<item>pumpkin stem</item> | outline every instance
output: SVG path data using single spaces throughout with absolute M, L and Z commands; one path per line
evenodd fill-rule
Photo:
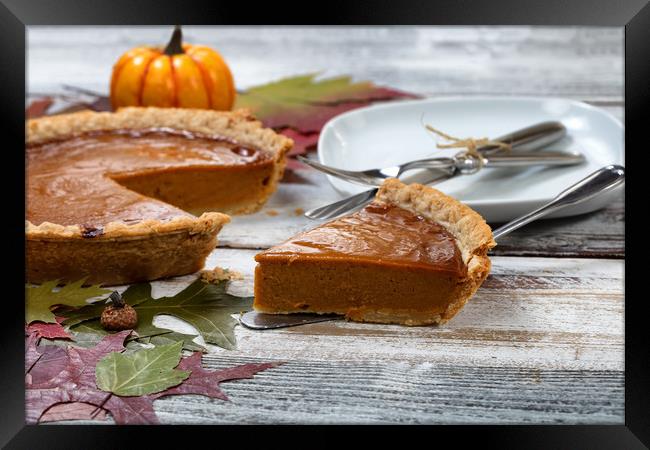
M 182 31 L 180 25 L 176 25 L 170 40 L 166 47 L 165 46 L 164 53 L 167 55 L 171 55 L 180 54 L 184 53 L 182 46 Z

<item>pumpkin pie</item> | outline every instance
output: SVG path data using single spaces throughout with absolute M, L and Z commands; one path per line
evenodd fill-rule
M 256 255 L 254 308 L 259 312 L 277 314 L 304 312 L 341 314 L 354 321 L 416 325 L 444 323 L 458 313 L 487 277 L 490 267 L 487 251 L 495 245 L 490 228 L 481 216 L 467 206 L 433 188 L 417 184 L 406 185 L 395 179 L 388 179 L 380 188 L 373 202 L 358 212 L 329 222 L 293 237 L 285 242 Z
M 166 108 L 123 108 L 114 113 L 83 112 L 29 120 L 26 125 L 27 197 L 26 229 L 27 265 L 27 280 L 35 283 L 55 279 L 71 281 L 86 277 L 89 283 L 120 284 L 192 273 L 202 268 L 206 257 L 216 245 L 218 232 L 230 219 L 227 214 L 249 213 L 258 210 L 275 190 L 285 168 L 285 157 L 292 145 L 292 140 L 268 130 L 245 111 L 228 112 Z

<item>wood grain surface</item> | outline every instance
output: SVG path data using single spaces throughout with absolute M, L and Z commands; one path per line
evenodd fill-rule
M 229 351 L 212 346 L 202 360 L 207 367 L 222 368 L 246 362 L 283 361 L 287 363 L 249 379 L 221 385 L 231 400 L 226 402 L 193 395 L 156 400 L 155 407 L 162 423 L 542 423 L 622 424 L 624 420 L 624 202 L 622 197 L 601 211 L 577 217 L 539 221 L 504 237 L 492 253 L 493 271 L 474 298 L 449 324 L 437 327 L 400 327 L 336 321 L 262 332 L 236 327 L 238 349 Z M 623 30 L 614 28 L 494 27 L 186 27 L 187 40 L 215 46 L 230 63 L 240 89 L 290 75 L 318 71 L 325 77 L 345 74 L 428 96 L 525 95 L 573 98 L 591 103 L 623 120 Z M 28 31 L 28 89 L 31 93 L 59 91 L 62 82 L 106 93 L 112 60 L 134 45 L 166 42 L 170 27 L 68 27 L 62 28 L 30 27 Z M 339 198 L 323 176 L 310 170 L 294 170 L 261 212 L 236 218 L 220 233 L 220 247 L 210 255 L 206 267 L 227 267 L 244 273 L 244 280 L 232 282 L 229 289 L 239 295 L 252 295 L 255 253 L 315 224 L 300 213 Z M 171 295 L 183 289 L 195 276 L 187 276 L 153 283 L 153 296 Z M 191 326 L 170 316 L 158 316 L 155 324 L 191 333 Z

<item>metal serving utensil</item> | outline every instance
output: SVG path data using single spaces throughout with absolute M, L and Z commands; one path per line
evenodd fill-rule
M 549 121 L 536 124 L 513 132 L 495 139 L 497 141 L 510 144 L 512 150 L 521 151 L 537 150 L 561 139 L 566 135 L 566 129 L 561 122 Z M 317 220 L 334 218 L 363 207 L 375 197 L 378 189 L 374 188 L 321 207 L 315 208 L 304 213 L 306 217 Z M 424 184 L 432 184 L 441 182 L 453 176 L 448 170 L 442 170 L 430 169 L 427 178 L 419 181 Z M 497 145 L 488 145 L 477 148 L 478 153 L 484 156 L 490 156 L 502 150 Z
M 619 165 L 608 165 L 594 172 L 578 182 L 559 193 L 554 199 L 537 209 L 506 224 L 493 231 L 493 238 L 497 239 L 535 220 L 569 206 L 579 204 L 591 199 L 602 193 L 612 190 L 624 182 L 625 174 L 625 168 Z M 265 314 L 251 311 L 240 315 L 240 323 L 245 327 L 258 330 L 288 327 L 317 322 L 343 319 L 342 315 L 322 315 L 306 313 L 277 315 L 273 314 Z
M 371 169 L 360 171 L 352 171 L 334 168 L 298 155 L 298 160 L 324 173 L 361 185 L 379 186 L 388 178 L 397 177 L 412 169 L 432 169 L 444 171 L 451 175 L 471 175 L 484 168 L 527 167 L 536 165 L 553 166 L 567 166 L 583 163 L 586 159 L 582 154 L 562 152 L 545 152 L 535 154 L 521 153 L 501 156 L 497 155 L 476 157 L 460 152 L 453 157 L 430 158 L 411 161 L 403 164 L 380 169 Z

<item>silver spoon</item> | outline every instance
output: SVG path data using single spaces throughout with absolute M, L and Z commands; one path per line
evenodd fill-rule
M 608 165 L 594 172 L 561 192 L 551 201 L 539 208 L 504 225 L 493 231 L 493 238 L 497 239 L 535 220 L 569 206 L 579 204 L 589 200 L 604 192 L 610 191 L 624 182 L 625 174 L 625 168 L 619 165 Z M 251 311 L 241 315 L 240 322 L 245 327 L 258 330 L 288 327 L 317 322 L 343 319 L 342 315 L 321 315 L 310 313 L 288 314 L 283 315 L 267 314 Z

